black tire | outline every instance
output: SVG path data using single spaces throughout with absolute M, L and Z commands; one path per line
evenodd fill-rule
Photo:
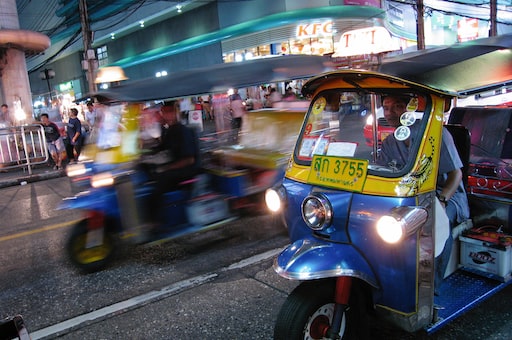
M 69 259 L 77 268 L 86 273 L 90 273 L 99 271 L 105 268 L 113 259 L 117 251 L 118 245 L 116 240 L 114 234 L 106 231 L 104 227 L 103 244 L 87 249 L 86 250 L 87 220 L 82 220 L 74 226 L 68 241 L 66 248 Z
M 279 340 L 322 339 L 320 329 L 326 326 L 330 326 L 334 310 L 334 299 L 335 279 L 330 280 L 309 282 L 302 283 L 292 291 L 281 308 L 278 314 L 274 330 L 274 339 Z M 369 325 L 367 323 L 364 295 L 360 287 L 356 285 L 357 281 L 354 280 L 351 292 L 350 303 L 350 307 L 344 316 L 340 330 L 339 338 L 344 339 L 368 339 L 370 335 Z

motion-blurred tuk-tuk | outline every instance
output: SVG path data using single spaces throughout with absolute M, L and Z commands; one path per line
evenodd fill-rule
M 305 104 L 292 108 L 272 108 L 248 111 L 244 118 L 241 135 L 236 144 L 227 144 L 224 135 L 231 131 L 219 131 L 212 133 L 198 131 L 201 148 L 202 173 L 165 196 L 165 220 L 170 222 L 161 228 L 158 234 L 146 235 L 140 228 L 141 223 L 140 212 L 154 185 L 149 177 L 136 166 L 142 161 L 147 161 L 140 144 L 140 119 L 143 114 L 155 114 L 160 104 L 155 103 L 182 97 L 226 91 L 230 88 L 238 88 L 265 83 L 308 77 L 329 68 L 327 60 L 323 57 L 301 56 L 285 56 L 230 65 L 221 65 L 182 72 L 166 77 L 123 84 L 91 95 L 103 116 L 96 143 L 87 145 L 91 159 L 68 167 L 67 174 L 79 192 L 73 197 L 64 200 L 60 209 L 81 209 L 85 217 L 74 228 L 68 242 L 67 252 L 74 265 L 88 272 L 101 269 L 111 260 L 121 241 L 132 241 L 136 243 L 159 242 L 196 232 L 212 229 L 248 211 L 255 212 L 263 203 L 264 191 L 280 180 L 306 109 Z

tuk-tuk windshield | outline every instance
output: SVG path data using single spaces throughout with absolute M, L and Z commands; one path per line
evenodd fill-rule
M 368 170 L 380 176 L 389 177 L 396 177 L 408 171 L 413 163 L 425 124 L 423 122 L 428 118 L 424 114 L 426 97 L 415 93 L 405 93 L 349 92 L 342 90 L 329 90 L 321 92 L 313 99 L 294 153 L 294 159 L 298 164 L 310 165 L 314 155 L 324 155 L 362 159 L 368 161 Z

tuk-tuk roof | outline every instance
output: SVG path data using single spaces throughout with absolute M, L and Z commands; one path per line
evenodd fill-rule
M 462 96 L 497 88 L 512 83 L 512 34 L 474 40 L 445 47 L 424 50 L 406 54 L 396 57 L 385 59 L 376 72 L 357 70 L 343 70 L 322 74 L 309 80 L 303 87 L 303 95 L 309 95 L 316 91 L 322 80 L 329 78 L 341 80 L 343 78 L 348 88 L 370 88 L 375 87 L 375 82 L 368 81 L 369 77 L 377 79 L 386 79 L 405 84 L 412 87 L 450 96 Z
M 454 94 L 400 78 L 390 75 L 372 71 L 348 69 L 340 69 L 342 70 L 327 72 L 310 79 L 303 85 L 302 92 L 304 96 L 312 95 L 319 87 L 327 82 L 337 87 L 356 90 L 361 89 L 382 89 L 389 88 L 391 91 L 399 89 L 414 89 L 426 92 L 436 93 L 442 96 L 454 96 Z
M 193 69 L 172 73 L 167 76 L 128 82 L 91 95 L 101 102 L 109 102 L 124 101 L 135 102 L 185 97 L 226 91 L 231 88 L 237 88 L 295 79 L 308 78 L 333 68 L 329 58 L 321 56 L 297 55 L 287 55 L 285 56 L 263 58 L 236 63 L 228 63 Z
M 504 86 L 512 81 L 512 33 L 493 37 L 478 39 L 449 46 L 418 51 L 391 58 L 385 59 L 377 71 L 392 75 L 431 87 L 439 90 L 449 92 L 461 96 L 467 95 Z

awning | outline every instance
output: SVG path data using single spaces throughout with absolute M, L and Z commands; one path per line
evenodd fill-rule
M 440 48 L 429 49 L 402 55 L 402 56 L 384 59 L 377 71 L 389 74 L 461 96 L 503 86 L 512 83 L 512 34 L 507 34 L 494 37 L 484 38 Z

